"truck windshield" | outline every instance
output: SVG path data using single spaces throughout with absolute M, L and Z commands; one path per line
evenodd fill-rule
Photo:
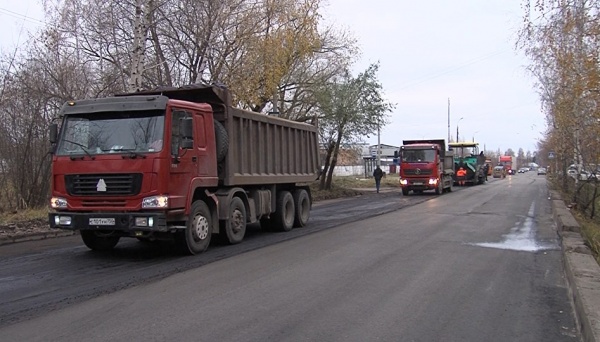
M 422 162 L 420 163 L 427 162 L 435 162 L 435 150 L 431 149 L 404 149 L 402 152 L 402 162 Z
M 127 112 L 116 112 L 94 113 L 67 115 L 64 121 L 56 153 L 58 155 L 71 155 L 82 154 L 91 155 L 130 152 L 153 152 L 163 150 L 163 135 L 165 118 L 164 111 L 129 111 Z

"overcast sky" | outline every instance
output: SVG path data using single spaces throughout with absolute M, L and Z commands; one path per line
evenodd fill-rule
M 448 139 L 448 116 L 452 138 L 455 139 L 458 125 L 460 140 L 475 140 L 488 150 L 522 149 L 534 152 L 545 128 L 545 119 L 540 110 L 539 98 L 534 88 L 533 80 L 524 69 L 530 62 L 513 47 L 522 17 L 521 0 L 431 0 L 427 1 L 379 0 L 330 0 L 323 12 L 324 20 L 351 32 L 357 40 L 362 52 L 361 58 L 354 66 L 355 75 L 365 70 L 369 64 L 380 62 L 379 79 L 383 86 L 386 98 L 397 106 L 391 116 L 391 123 L 381 130 L 381 143 L 399 146 L 403 139 Z M 27 40 L 27 30 L 35 30 L 43 22 L 43 13 L 38 0 L 0 0 L 0 46 L 4 52 Z M 365 139 L 368 143 L 377 144 L 377 135 Z
M 331 0 L 323 16 L 337 26 L 347 28 L 358 39 L 363 58 L 355 65 L 355 74 L 366 69 L 369 64 L 380 62 L 379 77 L 388 100 L 397 105 L 391 117 L 391 123 L 381 131 L 381 143 L 400 146 L 402 139 L 448 138 L 448 99 L 450 99 L 450 132 L 454 140 L 458 124 L 460 140 L 475 140 L 488 150 L 524 149 L 534 152 L 545 128 L 545 119 L 540 109 L 539 98 L 534 88 L 533 80 L 524 68 L 530 63 L 522 54 L 515 52 L 515 41 L 523 13 L 520 0 L 440 0 L 418 1 L 378 0 Z M 369 143 L 377 144 L 377 136 L 368 138 Z

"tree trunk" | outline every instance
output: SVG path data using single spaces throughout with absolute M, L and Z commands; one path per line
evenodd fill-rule
M 326 188 L 326 180 L 329 169 L 330 168 L 331 158 L 333 152 L 334 144 L 333 142 L 329 142 L 327 146 L 325 161 L 325 163 L 321 174 L 319 190 L 325 190 Z
M 131 53 L 131 71 L 128 89 L 131 93 L 142 89 L 142 78 L 144 67 L 145 47 L 147 31 L 150 16 L 153 3 L 153 0 L 148 0 L 145 4 L 143 0 L 136 0 L 134 26 L 134 36 L 133 45 Z
M 337 140 L 334 146 L 330 169 L 327 175 L 327 178 L 325 188 L 327 190 L 331 190 L 332 184 L 332 179 L 334 170 L 337 163 L 337 159 L 339 152 L 339 148 L 341 143 L 342 135 L 339 131 L 338 133 Z

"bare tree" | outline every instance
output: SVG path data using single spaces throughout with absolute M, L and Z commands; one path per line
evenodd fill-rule
M 333 171 L 336 165 L 341 143 L 351 143 L 361 139 L 367 134 L 371 134 L 387 123 L 387 113 L 393 110 L 395 104 L 390 103 L 383 98 L 382 87 L 377 78 L 378 64 L 373 64 L 355 78 L 348 73 L 333 82 L 327 83 L 320 88 L 317 94 L 319 111 L 322 113 L 319 119 L 322 143 L 326 150 L 323 172 L 325 176 L 321 178 L 320 189 L 331 189 Z
M 300 121 L 314 121 L 318 118 L 332 127 L 335 121 L 344 117 L 326 116 L 319 108 L 319 97 L 324 85 L 344 74 L 357 54 L 356 42 L 345 32 L 321 26 L 321 0 L 109 0 L 101 2 L 89 0 L 45 0 L 46 20 L 50 24 L 37 33 L 14 55 L 0 56 L 0 72 L 4 77 L 0 90 L 2 105 L 0 118 L 6 124 L 0 127 L 0 183 L 6 190 L 0 197 L 7 209 L 45 205 L 49 184 L 50 160 L 48 156 L 47 126 L 58 121 L 57 112 L 66 101 L 81 98 L 91 98 L 161 86 L 180 86 L 192 83 L 224 83 L 232 92 L 235 105 L 260 112 L 267 112 L 277 109 L 281 116 Z

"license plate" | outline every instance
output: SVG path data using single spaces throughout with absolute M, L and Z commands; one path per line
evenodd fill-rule
M 90 218 L 89 220 L 89 224 L 92 225 L 97 225 L 108 226 L 115 225 L 115 219 L 113 218 Z
M 413 182 L 413 185 L 423 185 L 423 183 L 421 182 Z

